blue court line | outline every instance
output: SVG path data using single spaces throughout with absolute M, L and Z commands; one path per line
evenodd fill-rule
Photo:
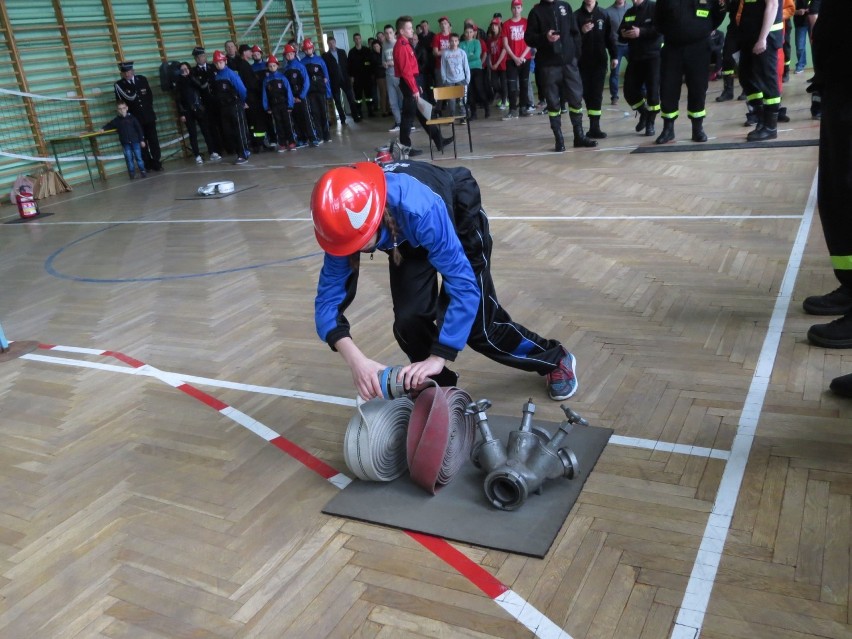
M 47 273 L 57 278 L 79 282 L 92 283 L 114 283 L 147 282 L 187 279 L 205 277 L 228 274 L 290 263 L 314 257 L 323 255 L 322 251 L 285 259 L 239 267 L 207 272 L 139 278 L 96 278 L 80 277 L 63 273 L 57 270 L 54 266 L 56 259 L 67 250 L 95 236 L 118 226 L 117 224 L 112 224 L 104 228 L 90 233 L 59 248 L 46 259 L 44 266 Z

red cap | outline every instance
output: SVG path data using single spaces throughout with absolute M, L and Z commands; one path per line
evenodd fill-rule
M 226 56 L 223 52 L 219 50 L 215 50 L 213 56 L 213 62 L 225 61 L 227 60 Z
M 313 43 L 310 38 L 305 38 L 305 39 L 302 44 L 302 50 L 306 52 L 309 49 L 313 49 L 314 47 Z
M 443 16 L 438 19 L 438 23 L 440 23 L 444 21 L 450 22 L 449 18 L 447 16 Z
M 278 60 L 274 55 L 270 55 L 267 59 L 266 63 L 269 64 L 274 64 L 279 65 L 279 61 Z
M 296 47 L 291 44 L 286 44 L 283 50 L 285 55 L 291 53 L 295 54 L 298 52 L 297 51 Z
M 263 52 L 261 48 L 257 45 L 253 45 L 255 46 L 252 46 L 251 51 L 254 53 L 261 53 Z
M 522 0 L 511 0 L 511 7 L 519 6 L 523 6 L 523 4 Z
M 492 19 L 491 24 L 494 25 L 501 25 L 501 19 L 496 17 Z

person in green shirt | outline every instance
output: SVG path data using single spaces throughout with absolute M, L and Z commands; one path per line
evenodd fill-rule
M 470 70 L 470 82 L 467 99 L 469 120 L 477 119 L 477 107 L 483 107 L 485 119 L 490 116 L 490 107 L 485 85 L 485 72 L 483 68 L 483 59 L 485 55 L 485 51 L 479 38 L 475 26 L 471 23 L 465 23 L 464 38 L 459 44 L 459 48 L 466 53 Z

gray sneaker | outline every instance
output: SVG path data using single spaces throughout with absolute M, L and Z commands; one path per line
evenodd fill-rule
M 516 109 L 511 109 L 506 116 L 503 117 L 502 120 L 505 121 L 516 119 L 519 117 L 518 112 Z

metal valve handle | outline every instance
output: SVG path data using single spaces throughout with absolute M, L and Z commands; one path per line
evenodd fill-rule
M 589 426 L 589 422 L 584 418 L 582 417 L 572 409 L 566 405 L 562 404 L 561 407 L 566 416 L 567 422 L 571 424 L 577 424 L 583 426 Z
M 476 414 L 488 410 L 492 405 L 491 401 L 483 398 L 475 402 L 472 402 L 467 405 L 465 412 L 465 414 Z

